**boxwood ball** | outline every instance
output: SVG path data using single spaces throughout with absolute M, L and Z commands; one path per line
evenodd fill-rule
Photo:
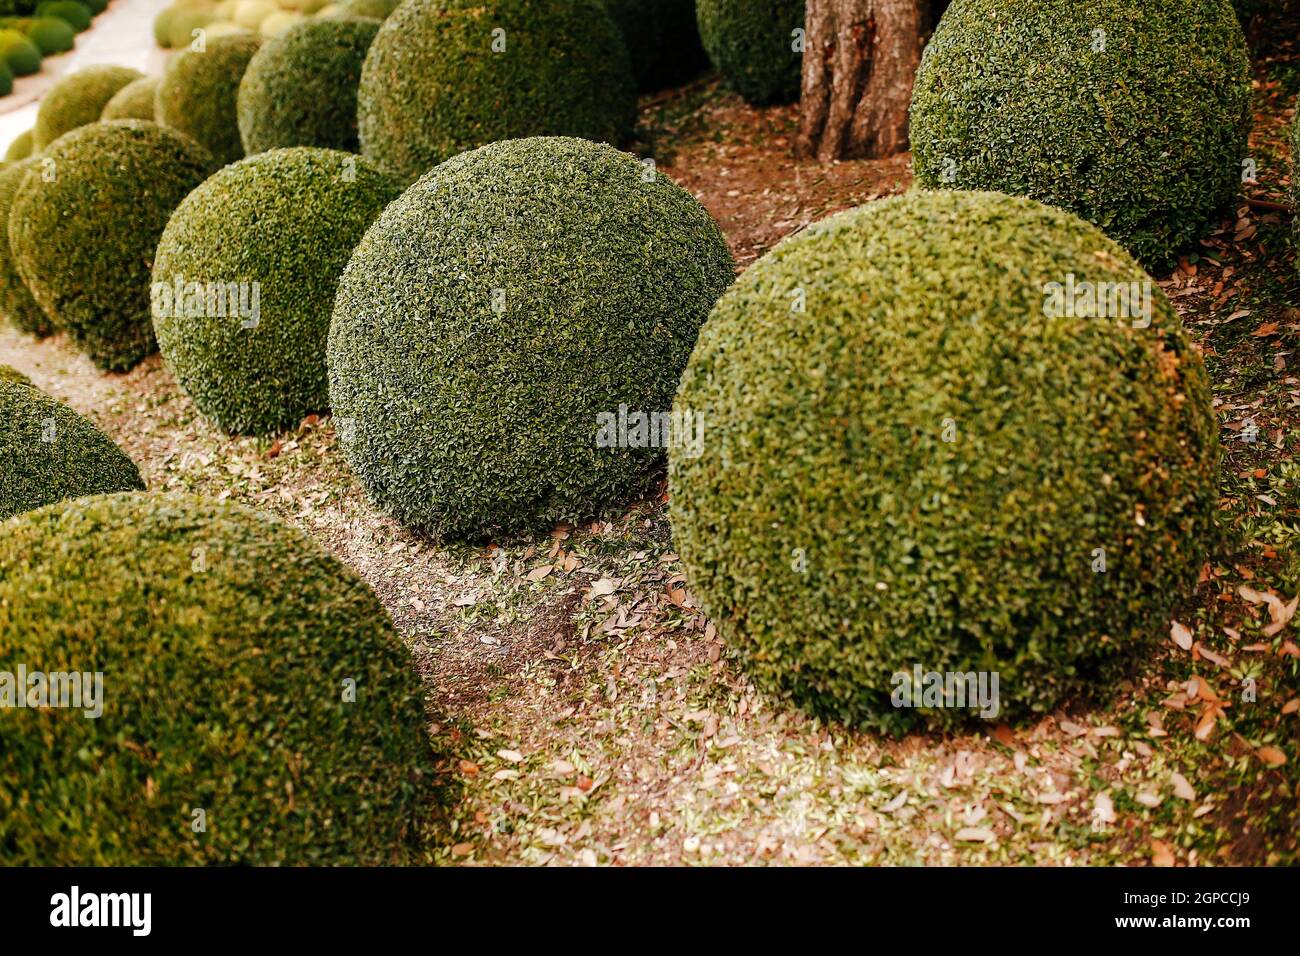
M 138 70 L 118 66 L 90 66 L 64 77 L 55 84 L 40 102 L 33 130 L 33 144 L 37 151 L 43 150 L 58 137 L 69 131 L 100 119 L 104 107 L 117 91 L 131 82 L 144 76 Z
M 173 56 L 167 64 L 157 90 L 156 117 L 159 122 L 186 134 L 210 151 L 222 166 L 244 156 L 237 119 L 237 95 L 244 71 L 261 44 L 261 39 L 253 33 L 237 33 L 208 39 L 202 51 L 187 49 Z
M 118 91 L 106 104 L 101 115 L 102 120 L 127 119 L 136 119 L 152 121 L 155 119 L 155 102 L 159 79 L 155 77 L 143 77 L 128 84 Z
M 19 187 L 8 221 L 10 246 L 21 277 L 56 328 L 67 331 L 75 344 L 103 369 L 119 372 L 130 368 L 156 348 L 150 316 L 150 274 L 156 244 L 173 209 L 212 169 L 212 156 L 186 136 L 145 120 L 97 122 L 66 134 L 45 151 Z M 42 174 L 47 160 L 56 174 L 47 180 Z
M 0 842 L 11 864 L 76 865 L 357 865 L 413 862 L 432 773 L 420 681 L 380 602 L 364 582 L 298 529 L 246 507 L 188 496 L 119 493 L 44 508 L 11 520 L 0 535 L 0 657 L 43 670 L 103 674 L 98 719 L 70 707 L 7 711 L 0 763 Z
M 159 242 L 154 268 L 154 326 L 164 361 L 201 411 L 229 432 L 263 434 L 298 425 L 307 414 L 325 411 L 329 403 L 325 354 L 337 281 L 362 234 L 401 190 L 399 184 L 365 159 L 334 150 L 297 147 L 260 153 L 224 168 L 191 193 L 177 208 Z
M 32 296 L 20 274 L 9 241 L 7 228 L 2 228 L 7 224 L 15 196 L 28 172 L 41 165 L 38 157 L 31 157 L 8 164 L 0 171 L 0 315 L 6 316 L 18 330 L 43 338 L 53 333 L 54 328 L 44 311 Z
M 1166 297 L 1120 246 L 1072 214 L 1025 199 L 990 193 L 941 190 L 882 200 L 826 219 L 779 245 L 750 268 L 721 300 L 705 325 L 676 399 L 707 422 L 705 452 L 695 459 L 670 450 L 671 513 L 676 547 L 707 613 L 762 686 L 830 717 L 887 730 L 956 724 L 971 717 L 972 709 L 899 707 L 895 697 L 914 673 L 997 673 L 1000 720 L 1047 711 L 1071 695 L 1110 687 L 1132 651 L 1167 628 L 1172 603 L 1193 584 L 1212 538 L 1217 504 L 1217 427 L 1203 365 Z
M 409 182 L 456 153 L 498 140 L 541 135 L 565 135 L 618 144 L 630 134 L 635 117 L 634 79 L 622 35 L 599 0 L 407 0 L 386 19 L 372 44 L 363 68 L 358 97 L 359 136 L 363 153 Z
M 733 275 L 733 262 L 718 227 L 691 194 L 614 148 L 572 138 L 533 138 L 492 144 L 456 157 L 433 170 L 386 209 L 358 246 L 340 281 L 329 339 L 330 397 L 344 453 L 373 500 L 410 526 L 447 535 L 476 536 L 582 519 L 628 497 L 659 450 L 597 441 L 601 415 L 617 415 L 620 404 L 645 413 L 666 412 L 700 324 Z
M 710 60 L 729 85 L 751 104 L 764 105 L 789 102 L 799 98 L 803 55 L 795 49 L 795 31 L 803 28 L 805 21 L 805 0 L 697 0 L 696 7 L 699 32 Z
M 1233 199 L 1240 187 L 1251 121 L 1249 63 L 1242 31 L 1228 0 L 1193 0 L 1173 5 L 1154 0 L 964 0 L 947 10 L 925 50 L 915 85 L 911 114 L 911 140 L 917 181 L 925 187 L 992 190 L 1027 196 L 1073 211 L 1102 228 L 1147 266 L 1161 267 L 1206 231 L 1209 220 Z

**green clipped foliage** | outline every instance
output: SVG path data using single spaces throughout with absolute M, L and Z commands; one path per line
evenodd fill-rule
M 107 8 L 109 0 L 76 0 L 88 9 L 94 17 L 105 11 Z
M 38 5 L 35 12 L 38 17 L 52 17 L 61 19 L 68 23 L 75 31 L 80 32 L 88 28 L 92 18 L 92 12 L 88 6 L 75 0 L 52 0 Z
M 32 130 L 27 130 L 14 139 L 6 150 L 4 161 L 8 163 L 13 163 L 33 155 L 33 139 Z
M 304 146 L 264 152 L 226 167 L 189 195 L 174 213 L 159 243 L 154 270 L 154 327 L 165 362 L 199 409 L 228 432 L 264 434 L 297 425 L 306 415 L 327 410 L 329 401 L 325 354 L 337 281 L 359 239 L 388 203 L 402 191 L 399 184 L 368 161 L 342 152 Z M 207 292 L 225 285 L 225 299 Z M 244 289 L 229 293 L 230 283 L 245 283 Z
M 65 20 L 55 17 L 40 17 L 32 20 L 23 30 L 44 56 L 70 51 L 75 45 L 75 31 Z
M 0 381 L 31 386 L 31 381 L 27 376 L 10 366 L 6 365 L 0 364 Z
M 108 437 L 81 415 L 24 381 L 0 375 L 0 519 L 73 498 L 124 491 L 139 490 L 144 487 L 135 464 Z
M 212 171 L 212 156 L 186 136 L 147 121 L 121 120 L 91 124 L 59 138 L 40 158 L 51 160 L 57 175 L 47 182 L 34 167 L 20 185 L 9 219 L 9 240 L 21 276 L 46 315 L 102 368 L 115 371 L 127 370 L 155 348 L 150 312 L 150 278 L 155 248 L 173 208 Z
M 0 314 L 6 317 L 19 330 L 40 337 L 48 336 L 55 330 L 44 311 L 32 296 L 18 271 L 9 242 L 7 229 L 0 229 Z M 39 159 L 34 156 L 14 162 L 0 170 L 0 226 L 7 224 L 15 197 L 28 172 L 39 167 Z
M 7 64 L 0 60 L 0 96 L 8 95 L 12 91 L 14 79 L 13 73 Z
M 348 17 L 384 20 L 393 13 L 400 4 L 402 0 L 345 0 L 341 5 L 343 15 Z
M 358 100 L 359 135 L 363 153 L 407 180 L 413 180 L 444 159 L 488 142 L 555 133 L 617 144 L 629 136 L 635 117 L 634 81 L 623 37 L 599 0 L 407 0 L 383 23 L 364 64 Z M 502 52 L 493 51 L 493 43 L 506 44 Z
M 177 50 L 186 50 L 196 41 L 195 31 L 206 28 L 214 19 L 209 9 L 195 9 L 180 9 L 175 11 L 169 20 L 167 26 L 168 34 L 166 47 Z
M 472 537 L 585 518 L 627 498 L 658 454 L 655 448 L 598 446 L 598 415 L 617 414 L 620 404 L 647 412 L 666 411 L 702 320 L 733 276 L 733 262 L 719 229 L 695 198 L 660 174 L 645 180 L 641 163 L 611 147 L 573 138 L 536 138 L 496 143 L 453 158 L 429 173 L 388 207 L 358 246 L 339 283 L 329 341 L 330 397 L 346 457 L 373 500 L 407 525 L 441 534 Z
M 676 408 L 704 417 L 706 439 L 699 457 L 669 451 L 674 541 L 706 611 L 761 685 L 829 717 L 895 731 L 919 724 L 947 727 L 971 718 L 971 710 L 897 708 L 892 698 L 899 672 L 998 672 L 1001 719 L 1018 720 L 1114 682 L 1132 652 L 1166 628 L 1172 603 L 1192 585 L 1216 531 L 1218 442 L 1205 370 L 1166 297 L 1119 245 L 1066 211 L 995 193 L 940 191 L 886 199 L 831 217 L 779 245 L 744 274 L 713 310 L 681 383 Z M 1052 307 L 1052 282 L 1064 287 L 1076 282 L 1138 284 L 1129 319 L 1119 308 L 1089 306 L 1070 292 L 1070 309 Z
M 143 76 L 139 71 L 125 67 L 100 65 L 84 68 L 61 79 L 46 95 L 40 105 L 32 132 L 34 146 L 38 151 L 43 150 L 64 133 L 99 120 L 105 105 L 122 87 Z
M 701 72 L 708 63 L 697 26 L 695 0 L 605 0 L 605 5 L 622 32 L 628 49 L 638 90 L 653 91 L 680 84 Z
M 0 59 L 6 63 L 15 76 L 30 75 L 40 70 L 42 57 L 41 51 L 31 39 L 21 31 L 14 29 L 0 29 Z
M 911 113 L 911 137 L 917 182 L 926 187 L 993 190 L 1028 196 L 1072 211 L 1099 226 L 1147 266 L 1162 267 L 1206 230 L 1208 221 L 1238 194 L 1251 121 L 1249 64 L 1241 29 L 1227 0 L 1193 0 L 1173 6 L 1158 0 L 964 0 L 948 9 L 926 49 L 916 81 Z
M 309 20 L 292 27 L 265 44 L 252 58 L 241 82 L 238 99 L 238 121 L 243 148 L 249 155 L 277 147 L 312 146 L 357 152 L 359 148 L 356 117 L 357 90 L 366 53 L 380 26 L 378 20 Z
M 188 496 L 119 493 L 42 509 L 10 521 L 0 536 L 0 656 L 43 670 L 103 674 L 102 714 L 95 720 L 70 707 L 7 711 L 0 763 L 0 841 L 12 865 L 357 865 L 417 862 L 435 767 L 424 725 L 423 693 L 409 656 L 376 596 L 362 580 L 298 529 L 246 507 Z M 206 829 L 195 833 L 193 809 L 204 809 Z
M 260 46 L 261 40 L 253 34 L 241 33 L 209 39 L 203 51 L 185 50 L 172 57 L 165 69 L 157 91 L 156 114 L 159 122 L 187 134 L 210 151 L 222 166 L 243 157 L 237 117 L 237 99 L 240 82 L 247 66 Z
M 102 120 L 135 119 L 152 121 L 155 116 L 155 106 L 156 92 L 159 82 L 157 77 L 143 77 L 125 86 L 114 95 L 105 106 L 101 116 Z
M 804 27 L 805 0 L 697 0 L 696 7 L 699 34 L 709 58 L 717 70 L 748 103 L 762 105 L 790 102 L 799 98 L 803 55 L 794 49 L 794 31 Z

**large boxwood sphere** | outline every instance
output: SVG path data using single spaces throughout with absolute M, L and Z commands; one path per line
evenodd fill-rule
M 716 69 L 746 101 L 758 105 L 784 103 L 799 98 L 803 55 L 795 50 L 795 31 L 804 28 L 806 0 L 696 0 L 699 33 L 709 57 Z
M 385 21 L 371 47 L 362 72 L 358 101 L 359 134 L 363 153 L 409 182 L 452 155 L 486 143 L 517 137 L 558 134 L 617 144 L 630 133 L 635 116 L 634 80 L 621 32 L 598 0 L 407 0 Z
M 185 133 L 209 150 L 222 166 L 243 156 L 237 117 L 237 95 L 243 73 L 262 41 L 251 33 L 239 33 L 207 39 L 204 50 L 185 50 L 172 57 L 165 69 L 157 90 L 156 115 L 159 122 Z
M 138 490 L 144 487 L 135 464 L 106 435 L 78 413 L 27 383 L 6 375 L 0 377 L 0 519 L 58 502 L 64 499 L 122 491 Z
M 420 686 L 405 649 L 370 587 L 303 533 L 274 518 L 237 505 L 184 496 L 118 494 L 44 508 L 8 522 L 0 536 L 0 660 L 25 662 L 30 670 L 103 673 L 102 714 L 95 720 L 69 707 L 7 711 L 0 763 L 0 839 L 9 863 L 42 865 L 367 864 L 410 861 L 433 773 Z
M 1217 503 L 1217 429 L 1203 365 L 1164 294 L 1117 244 L 1072 214 L 1025 199 L 990 193 L 942 191 L 889 199 L 836 215 L 787 240 L 749 269 L 719 303 L 701 333 L 676 400 L 706 422 L 704 453 L 695 459 L 670 450 L 673 533 L 694 593 L 761 684 L 829 716 L 897 730 L 921 719 L 938 726 L 969 718 L 971 711 L 896 709 L 892 703 L 895 673 L 997 671 L 1002 719 L 1048 710 L 1073 692 L 1108 687 L 1130 650 L 1167 627 L 1171 605 L 1194 581 L 1212 532 Z M 1081 283 L 1137 283 L 1132 319 L 1087 317 L 1122 313 L 1087 307 Z
M 155 348 L 150 315 L 150 276 L 155 246 L 172 211 L 211 171 L 212 157 L 188 137 L 145 120 L 122 120 L 95 123 L 67 134 L 47 149 L 21 183 L 9 219 L 9 239 L 18 269 L 33 296 L 58 328 L 66 331 L 97 365 L 108 370 L 126 370 Z M 42 174 L 47 159 L 57 174 L 48 180 Z
M 628 49 L 638 90 L 653 91 L 677 85 L 697 75 L 708 63 L 697 28 L 695 0 L 604 0 L 606 7 L 622 32 Z
M 627 496 L 657 452 L 654 448 L 597 447 L 598 415 L 616 414 L 621 404 L 645 412 L 666 411 L 700 324 L 733 275 L 733 263 L 721 233 L 702 206 L 685 190 L 610 147 L 572 138 L 536 138 L 491 144 L 448 161 L 429 173 L 386 209 L 358 246 L 339 284 L 329 342 L 330 395 L 345 454 L 374 501 L 411 526 L 449 535 L 479 535 L 586 517 Z
M 44 55 L 55 54 L 71 50 L 75 44 L 76 31 L 62 18 L 54 17 L 40 17 L 32 20 L 24 27 L 24 31 Z
M 390 201 L 402 191 L 399 184 L 363 158 L 337 151 L 299 147 L 264 152 L 226 167 L 189 195 L 174 213 L 160 241 L 154 267 L 154 327 L 165 362 L 200 410 L 226 430 L 239 433 L 267 433 L 298 424 L 306 415 L 329 407 L 325 354 L 337 281 L 360 237 Z M 224 308 L 200 302 L 188 283 L 219 284 L 244 283 L 243 296 L 226 294 Z
M 1145 264 L 1159 268 L 1206 229 L 1207 221 L 1238 193 L 1251 118 L 1249 66 L 1243 34 L 1227 0 L 1192 0 L 1174 5 L 1158 0 L 964 0 L 948 9 L 925 51 L 916 82 L 910 119 L 916 180 L 924 186 L 996 190 L 1030 197 L 1074 211 L 1102 228 Z
M 39 337 L 49 336 L 55 329 L 44 311 L 31 295 L 18 270 L 9 242 L 7 229 L 3 228 L 7 223 L 14 200 L 24 178 L 31 169 L 39 167 L 39 158 L 32 157 L 9 164 L 0 170 L 0 315 L 6 316 L 17 329 Z
M 125 67 L 100 65 L 88 67 L 66 76 L 54 85 L 41 101 L 33 129 L 33 143 L 37 151 L 43 150 L 58 137 L 71 130 L 99 120 L 106 104 L 122 87 L 143 76 L 139 71 Z
M 366 53 L 380 26 L 378 20 L 321 20 L 299 23 L 265 44 L 252 58 L 242 80 L 238 98 L 238 120 L 243 147 L 248 155 L 277 147 L 313 146 L 357 152 L 359 148 L 356 114 L 357 90 Z
M 104 120 L 127 119 L 154 120 L 156 92 L 159 82 L 157 77 L 143 77 L 128 84 L 117 92 L 106 104 L 100 117 Z

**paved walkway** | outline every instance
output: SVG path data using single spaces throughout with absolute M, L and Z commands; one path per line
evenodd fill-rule
M 113 0 L 107 10 L 94 19 L 89 29 L 77 35 L 75 48 L 65 54 L 43 58 L 41 72 L 15 80 L 13 93 L 0 99 L 0 156 L 15 138 L 32 126 L 40 99 L 57 80 L 66 74 L 90 65 L 109 64 L 129 66 L 151 75 L 159 74 L 168 54 L 154 43 L 151 22 L 170 0 Z

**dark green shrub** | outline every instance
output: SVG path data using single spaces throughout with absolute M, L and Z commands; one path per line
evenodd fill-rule
M 383 20 L 390 16 L 400 4 L 401 0 L 345 0 L 341 5 L 345 14 L 350 17 Z
M 910 127 L 916 178 L 922 186 L 994 190 L 1028 196 L 1075 212 L 1102 228 L 1148 266 L 1161 267 L 1206 229 L 1207 221 L 1238 193 L 1251 120 L 1249 63 L 1241 30 L 1227 0 L 1191 0 L 1173 6 L 1158 0 L 966 0 L 948 9 L 925 51 L 914 89 Z
M 14 162 L 0 170 L 0 315 L 7 316 L 13 325 L 21 331 L 40 337 L 48 336 L 55 330 L 48 317 L 33 297 L 19 274 L 8 239 L 7 224 L 16 194 L 28 172 L 34 168 L 40 170 L 39 159 L 34 156 Z
M 433 774 L 420 682 L 381 604 L 363 581 L 298 529 L 245 507 L 187 496 L 118 494 L 42 509 L 10 521 L 0 536 L 0 657 L 48 672 L 102 673 L 101 717 L 92 720 L 73 707 L 7 711 L 0 761 L 0 841 L 10 865 L 382 864 L 414 861 Z
M 128 84 L 117 92 L 106 104 L 100 117 L 104 120 L 127 119 L 154 120 L 156 93 L 160 79 L 153 77 L 143 77 Z
M 0 380 L 20 384 L 31 386 L 32 384 L 28 377 L 11 366 L 0 364 Z
M 186 136 L 147 121 L 122 120 L 96 123 L 63 136 L 41 155 L 58 174 L 46 182 L 37 167 L 28 173 L 20 187 L 9 218 L 9 238 L 21 277 L 57 328 L 64 330 L 102 369 L 126 370 L 155 348 L 150 315 L 150 276 L 155 247 L 171 212 L 190 191 L 206 178 L 213 165 L 210 155 Z
M 804 28 L 805 0 L 696 0 L 698 29 L 707 53 L 715 68 L 746 101 L 758 105 L 788 102 L 798 98 L 801 84 L 802 54 L 796 51 L 794 31 Z
M 144 487 L 137 468 L 116 444 L 85 418 L 27 382 L 18 381 L 9 376 L 0 376 L 0 519 L 72 498 L 122 491 L 138 490 Z
M 27 158 L 33 154 L 32 130 L 27 130 L 14 139 L 5 153 L 4 162 L 11 163 Z
M 277 147 L 314 146 L 355 152 L 359 150 L 356 115 L 357 90 L 365 55 L 381 24 L 374 19 L 337 20 L 319 19 L 295 25 L 268 42 L 252 58 L 241 82 L 238 99 L 238 119 L 243 148 L 248 155 Z
M 210 151 L 222 166 L 243 156 L 237 117 L 237 98 L 240 81 L 249 62 L 262 42 L 254 34 L 240 33 L 208 39 L 202 52 L 187 49 L 172 57 L 165 69 L 157 91 L 156 111 L 159 122 L 187 134 Z
M 92 16 L 96 16 L 103 12 L 107 7 L 109 0 L 76 0 L 89 10 Z
M 702 320 L 733 275 L 733 262 L 718 227 L 690 194 L 659 174 L 646 177 L 640 162 L 607 146 L 567 137 L 499 142 L 453 158 L 429 173 L 388 207 L 358 246 L 339 283 L 329 341 L 330 396 L 344 452 L 373 500 L 410 526 L 445 534 L 473 536 L 583 518 L 627 497 L 658 452 L 655 448 L 597 447 L 599 415 L 620 409 L 666 411 Z
M 158 246 L 154 269 L 154 327 L 165 362 L 200 410 L 225 430 L 238 433 L 268 433 L 298 424 L 309 413 L 326 411 L 329 399 L 325 357 L 332 307 L 339 277 L 359 239 L 385 206 L 401 192 L 399 184 L 366 160 L 338 151 L 298 146 L 261 153 L 226 167 L 189 195 L 172 216 Z M 198 300 L 199 288 L 186 283 L 212 291 L 212 301 Z
M 55 54 L 71 50 L 75 44 L 75 31 L 65 20 L 55 17 L 34 18 L 25 28 L 25 32 L 44 55 Z
M 968 718 L 971 712 L 902 710 L 890 705 L 897 673 L 996 671 L 1002 716 L 1013 719 L 1048 710 L 1070 694 L 1108 686 L 1132 650 L 1167 627 L 1170 606 L 1194 581 L 1213 533 L 1217 501 L 1217 428 L 1203 365 L 1164 294 L 1116 243 L 1068 212 L 996 193 L 941 191 L 887 199 L 831 217 L 784 242 L 750 268 L 721 299 L 703 330 L 677 395 L 677 408 L 703 417 L 707 436 L 699 458 L 669 452 L 674 536 L 694 593 L 762 685 L 826 715 L 895 731 L 918 722 L 946 726 Z M 1103 297 L 1091 312 L 1070 293 L 1071 310 L 1049 308 L 1052 285 L 1075 282 L 1136 284 L 1130 319 Z
M 8 95 L 12 90 L 14 78 L 13 74 L 7 64 L 0 62 L 0 96 Z
M 92 13 L 88 6 L 75 0 L 52 0 L 38 5 L 35 12 L 38 17 L 53 17 L 62 19 L 70 25 L 75 31 L 80 32 L 88 28 L 92 18 Z
M 43 150 L 58 137 L 71 130 L 99 120 L 104 107 L 117 91 L 144 75 L 133 69 L 116 66 L 90 66 L 64 77 L 49 92 L 41 102 L 33 129 L 33 144 L 38 151 Z
M 634 83 L 625 45 L 617 28 L 598 0 L 407 0 L 383 24 L 364 63 L 358 99 L 359 136 L 364 154 L 409 181 L 450 156 L 488 142 L 537 135 L 568 135 L 617 144 L 630 133 L 635 116 Z
M 32 74 L 40 70 L 42 57 L 40 49 L 21 31 L 14 29 L 0 29 L 0 59 L 6 63 L 15 76 L 23 76 Z
M 677 85 L 697 75 L 709 63 L 700 39 L 696 18 L 695 0 L 605 0 L 605 5 L 622 32 L 630 57 L 638 89 L 642 91 L 653 91 Z

